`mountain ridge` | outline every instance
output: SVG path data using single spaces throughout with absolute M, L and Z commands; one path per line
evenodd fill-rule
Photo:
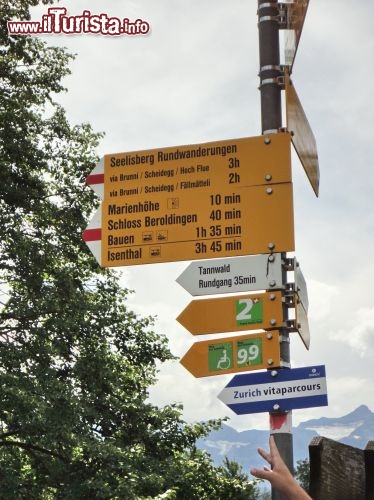
M 323 436 L 361 449 L 365 448 L 367 442 L 374 439 L 374 414 L 367 405 L 363 404 L 342 417 L 322 417 L 305 421 L 293 428 L 294 463 L 309 458 L 308 446 L 312 438 L 316 436 Z M 222 428 L 216 431 L 212 431 L 206 438 L 198 441 L 198 447 L 208 452 L 216 465 L 220 464 L 225 457 L 242 465 L 244 471 L 248 473 L 249 467 L 261 467 L 265 464 L 257 452 L 258 447 L 266 448 L 269 435 L 269 431 L 255 429 L 238 431 L 224 423 Z

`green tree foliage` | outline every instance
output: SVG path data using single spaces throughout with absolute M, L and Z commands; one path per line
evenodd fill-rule
M 310 468 L 310 464 L 308 459 L 303 459 L 305 460 L 301 460 L 297 461 L 297 468 L 296 466 L 295 476 L 298 481 L 303 488 L 308 492 L 309 490 Z
M 181 409 L 177 404 L 158 408 L 147 401 L 147 390 L 157 376 L 156 363 L 172 359 L 165 337 L 154 334 L 152 319 L 139 317 L 128 309 L 126 301 L 129 291 L 121 288 L 117 274 L 99 267 L 80 237 L 97 202 L 94 194 L 84 183 L 97 160 L 95 152 L 100 136 L 87 124 L 72 127 L 55 98 L 63 89 L 61 81 L 69 72 L 70 55 L 60 48 L 49 47 L 39 39 L 26 36 L 8 36 L 6 20 L 28 20 L 30 7 L 42 3 L 35 0 L 8 0 L 0 5 L 0 276 L 0 498 L 80 499 L 134 499 L 138 498 L 217 499 L 251 499 L 255 488 L 232 463 L 214 468 L 209 457 L 195 449 L 195 441 L 217 426 L 218 422 L 188 425 L 181 419 Z

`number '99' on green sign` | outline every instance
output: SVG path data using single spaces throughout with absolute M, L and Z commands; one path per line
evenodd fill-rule
M 262 338 L 255 338 L 253 339 L 248 339 L 242 340 L 237 342 L 237 366 L 241 368 L 241 367 L 262 364 Z

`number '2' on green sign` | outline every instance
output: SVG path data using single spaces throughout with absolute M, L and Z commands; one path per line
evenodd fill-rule
M 263 302 L 262 298 L 258 298 L 252 299 L 246 298 L 244 299 L 240 299 L 236 301 L 236 323 L 239 325 L 258 324 L 263 322 Z

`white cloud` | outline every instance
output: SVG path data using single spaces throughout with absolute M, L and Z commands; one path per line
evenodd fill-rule
M 361 308 L 356 311 L 352 311 L 346 310 L 345 315 L 346 328 L 340 330 L 335 332 L 331 333 L 330 337 L 335 341 L 344 343 L 346 345 L 351 349 L 358 352 L 361 358 L 365 358 L 374 359 L 374 307 L 370 308 Z
M 333 306 L 333 302 L 339 293 L 338 288 L 335 286 L 324 283 L 319 282 L 312 279 L 308 283 L 308 294 L 310 298 L 310 311 L 309 319 L 313 319 L 313 321 L 320 321 L 330 316 L 331 317 Z

